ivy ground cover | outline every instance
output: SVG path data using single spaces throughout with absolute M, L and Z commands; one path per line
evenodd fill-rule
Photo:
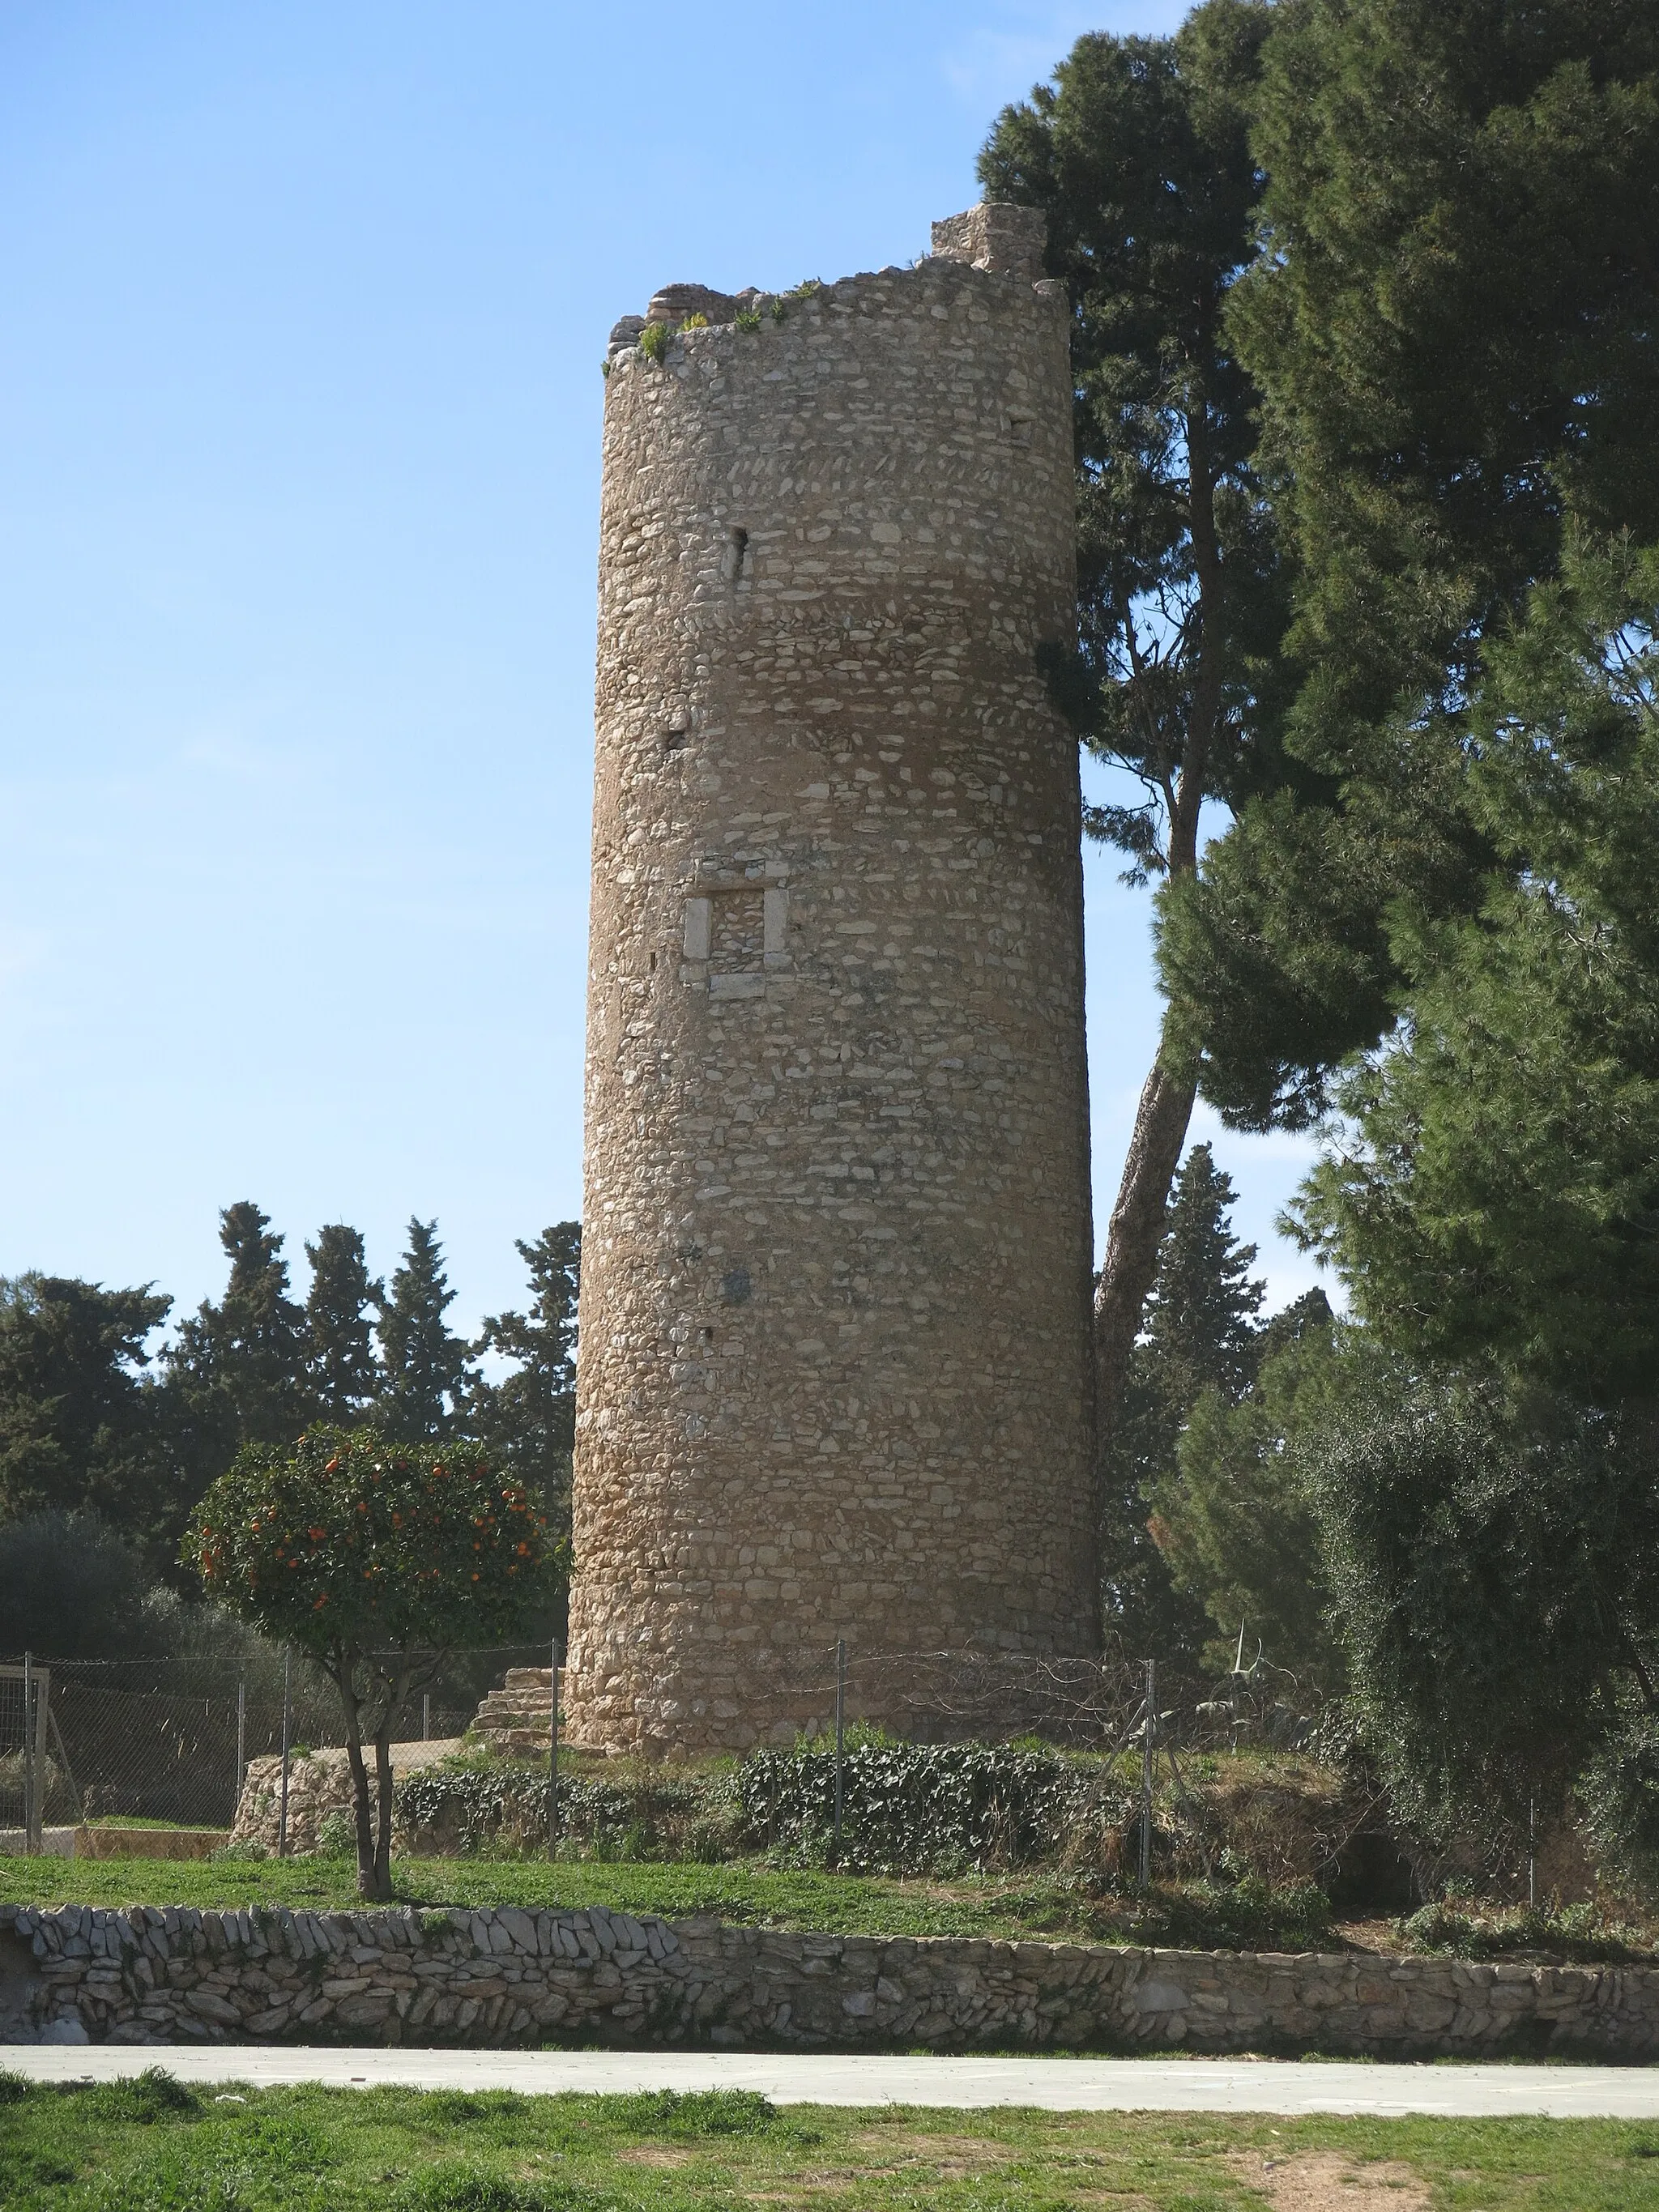
M 869 2212 L 1056 2212 L 1107 2206 L 1115 2212 L 1381 2211 L 1659 2212 L 1659 2127 L 1613 2122 L 1273 2119 L 1230 2116 L 973 2112 L 888 2106 L 871 2111 L 773 2106 L 750 2092 L 599 2097 L 223 2086 L 192 2090 L 159 2074 L 99 2087 L 31 2085 L 0 2074 L 0 2202 L 9 2212 L 706 2212 L 734 2206 L 847 2208 Z

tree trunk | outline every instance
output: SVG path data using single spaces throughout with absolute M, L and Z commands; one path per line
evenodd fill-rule
M 389 1750 L 389 1737 L 393 1715 L 390 1709 L 374 1740 L 378 1798 L 378 1823 L 374 1865 L 376 1899 L 389 1900 L 392 1893 L 390 1867 L 390 1850 L 393 1803 L 393 1778 Z
M 357 1717 L 354 1710 L 348 1714 L 346 1747 L 354 1793 L 354 1819 L 357 1857 L 357 1885 L 360 1896 L 373 1901 L 377 1898 L 374 1841 L 368 1778 Z
M 1108 1235 L 1105 1258 L 1095 1290 L 1094 1330 L 1097 1464 L 1103 1476 L 1121 1417 L 1128 1360 L 1155 1277 L 1170 1188 L 1184 1147 L 1197 1090 L 1197 1069 L 1177 1066 L 1162 1042 L 1142 1091 Z M 1219 548 L 1214 514 L 1215 482 L 1207 410 L 1201 391 L 1188 411 L 1188 508 L 1194 566 L 1199 588 L 1198 650 L 1194 686 L 1177 787 L 1169 796 L 1167 874 L 1171 881 L 1194 871 L 1210 760 L 1223 714 L 1222 659 L 1216 639 L 1222 592 Z
M 1103 1466 L 1119 1420 L 1130 1352 L 1138 1335 L 1143 1308 L 1154 1282 L 1170 1187 L 1181 1158 L 1196 1096 L 1196 1075 L 1175 1067 L 1162 1045 L 1141 1092 L 1133 1134 L 1109 1229 L 1105 1260 L 1095 1290 L 1094 1340 L 1099 1451 Z

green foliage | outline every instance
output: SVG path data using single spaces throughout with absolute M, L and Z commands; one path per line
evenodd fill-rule
M 176 1504 L 173 1472 L 158 1419 L 155 1393 L 143 1386 L 148 1336 L 165 1320 L 173 1302 L 148 1288 L 112 1291 L 71 1279 L 29 1273 L 0 1283 L 0 1517 L 13 1519 L 33 1514 L 93 1512 L 131 1539 L 148 1543 L 164 1532 Z
M 1469 801 L 1496 857 L 1479 910 L 1402 938 L 1411 1021 L 1344 1089 L 1350 1133 L 1313 1178 L 1299 1210 L 1306 1238 L 1341 1269 L 1357 1310 L 1383 1339 L 1419 1357 L 1494 1360 L 1510 1374 L 1599 1403 L 1650 1391 L 1659 1358 L 1659 925 L 1650 860 L 1659 841 L 1659 553 L 1620 544 L 1572 550 L 1563 581 L 1535 593 L 1527 621 L 1487 645 L 1488 672 L 1468 711 Z
M 1078 453 L 1079 662 L 1054 671 L 1058 695 L 1091 750 L 1139 784 L 1138 803 L 1091 807 L 1087 827 L 1125 852 L 1133 881 L 1192 866 L 1202 798 L 1236 799 L 1277 774 L 1272 656 L 1286 611 L 1269 509 L 1254 461 L 1256 397 L 1227 334 L 1224 306 L 1241 268 L 1253 259 L 1261 176 L 1249 143 L 1249 116 L 1270 10 L 1249 0 L 1208 0 L 1172 39 L 1087 34 L 1026 104 L 1005 109 L 979 161 L 987 196 L 1042 208 L 1048 223 L 1048 272 L 1066 278 L 1072 302 Z
M 355 1825 L 350 1815 L 343 1809 L 337 1808 L 326 1814 L 318 1824 L 316 1839 L 316 1851 L 319 1856 L 340 1856 L 350 1855 L 356 1849 Z
M 1198 1399 L 1179 1441 L 1174 1466 L 1153 1492 L 1153 1534 L 1179 1588 L 1200 1601 L 1218 1634 L 1203 1656 L 1218 1671 L 1234 1665 L 1242 1627 L 1247 1665 L 1260 1656 L 1294 1675 L 1304 1695 L 1340 1690 L 1343 1678 L 1340 1650 L 1325 1618 L 1330 1595 L 1316 1515 L 1294 1442 L 1313 1426 L 1329 1394 L 1334 1346 L 1333 1317 L 1323 1293 L 1316 1290 L 1273 1319 L 1258 1339 L 1262 1359 L 1255 1383 L 1236 1401 L 1212 1386 Z
M 682 331 L 698 329 L 705 329 L 710 327 L 708 316 L 698 311 L 684 319 L 679 326 Z
M 653 1769 L 612 1779 L 572 1773 L 568 1767 L 560 1774 L 557 1804 L 558 1839 L 562 1853 L 587 1852 L 599 1858 L 684 1859 L 707 1856 L 716 1831 L 727 1828 L 729 1784 L 726 1775 L 678 1775 Z M 544 1851 L 547 1840 L 548 1778 L 546 1764 L 489 1760 L 475 1764 L 452 1764 L 421 1770 L 398 1784 L 396 1797 L 398 1821 L 408 1838 L 439 1852 Z
M 483 1447 L 463 1441 L 442 1449 L 402 1445 L 371 1428 L 308 1431 L 289 1452 L 249 1446 L 208 1492 L 193 1516 L 185 1553 L 209 1593 L 234 1612 L 325 1662 L 363 1647 L 447 1647 L 463 1642 L 505 1642 L 550 1577 L 562 1571 L 567 1560 L 520 1484 L 495 1469 Z
M 738 331 L 750 334 L 758 331 L 762 326 L 762 317 L 758 307 L 739 307 L 734 316 L 734 326 Z
M 983 1745 L 928 1746 L 875 1742 L 853 1747 L 845 1759 L 841 1865 L 849 1869 L 914 1873 L 1026 1863 L 1046 1856 L 1090 1789 L 1090 1776 L 1056 1753 Z M 833 1752 L 804 1748 L 788 1752 L 755 1751 L 744 1759 L 738 1782 L 741 1808 L 755 1842 L 823 1854 L 834 1829 L 835 1765 Z
M 553 1540 L 522 1485 L 490 1465 L 490 1455 L 474 1443 L 403 1446 L 368 1428 L 310 1430 L 289 1453 L 249 1446 L 204 1498 L 191 1522 L 184 1552 L 210 1594 L 228 1610 L 312 1656 L 334 1683 L 342 1698 L 347 1747 L 351 1750 L 359 1877 L 366 1895 L 390 1894 L 391 1785 L 384 1750 L 399 1709 L 434 1678 L 450 1649 L 465 1642 L 505 1643 L 568 1569 L 568 1546 Z M 378 1821 L 372 1822 L 367 1774 L 357 1752 L 364 1740 L 376 1744 Z
M 646 324 L 639 334 L 636 343 L 640 352 L 647 360 L 659 365 L 666 356 L 672 333 L 667 324 L 653 320 Z
M 1216 1170 L 1207 1145 L 1191 1149 L 1177 1176 L 1159 1252 L 1158 1275 L 1128 1364 L 1122 1411 L 1111 1438 L 1101 1535 L 1102 1572 L 1106 1625 L 1131 1650 L 1169 1659 L 1194 1653 L 1206 1628 L 1202 1616 L 1168 1574 L 1164 1547 L 1148 1528 L 1154 1505 L 1174 1477 L 1182 1431 L 1203 1393 L 1214 1389 L 1226 1405 L 1243 1392 L 1255 1371 L 1258 1334 L 1253 1319 L 1263 1298 L 1262 1285 L 1248 1278 L 1255 1250 L 1232 1239 L 1229 1211 L 1235 1194 L 1227 1176 Z
M 619 2129 L 672 2141 L 690 2141 L 765 2137 L 787 2130 L 789 2124 L 769 2099 L 757 2091 L 738 2088 L 678 2093 L 667 2090 L 617 2096 L 608 2101 L 606 2118 Z
M 342 1223 L 322 1227 L 316 1243 L 305 1244 L 313 1274 L 306 1307 L 307 1378 L 313 1403 L 323 1419 L 344 1425 L 362 1417 L 380 1393 L 380 1377 L 371 1334 L 368 1310 L 384 1304 L 384 1285 L 368 1275 L 362 1233 Z
M 169 1651 L 176 1638 L 169 1593 L 158 1592 L 146 1563 L 131 1546 L 93 1513 L 54 1511 L 31 1514 L 0 1525 L 0 1629 L 7 1655 L 29 1650 L 58 1658 L 133 1656 Z
M 223 1468 L 238 1448 L 248 1443 L 277 1444 L 293 1440 L 310 1416 L 311 1399 L 306 1379 L 306 1316 L 289 1296 L 289 1269 L 282 1254 L 284 1239 L 270 1231 L 269 1218 L 251 1201 L 240 1201 L 221 1212 L 220 1242 L 230 1261 L 229 1279 L 221 1304 L 204 1303 L 180 1324 L 176 1341 L 161 1354 L 166 1370 L 169 1424 L 199 1487 Z
M 1484 825 L 1467 811 L 1461 706 L 1480 679 L 1487 645 L 1535 584 L 1555 575 L 1575 525 L 1659 533 L 1659 466 L 1650 434 L 1659 385 L 1651 335 L 1659 280 L 1649 246 L 1659 206 L 1659 27 L 1641 0 L 1586 9 L 1574 0 L 1310 0 L 1275 10 L 1255 103 L 1254 143 L 1267 175 L 1261 250 L 1234 289 L 1227 328 L 1262 393 L 1263 455 L 1294 575 L 1296 621 L 1285 658 L 1287 753 L 1303 771 L 1297 792 L 1246 795 L 1231 830 L 1162 902 L 1159 957 L 1177 1046 L 1202 1054 L 1204 1093 L 1237 1125 L 1304 1121 L 1321 1111 L 1331 1069 L 1384 1030 L 1409 994 L 1395 960 L 1397 926 L 1470 912 L 1483 899 Z
M 1474 1803 L 1519 1812 L 1530 1794 L 1577 1786 L 1603 1849 L 1658 1871 L 1659 1582 L 1652 1381 L 1659 1364 L 1659 951 L 1650 862 L 1659 831 L 1659 555 L 1573 538 L 1560 575 L 1484 641 L 1482 672 L 1455 719 L 1465 761 L 1463 805 L 1489 855 L 1480 897 L 1459 916 L 1396 914 L 1390 927 L 1410 1018 L 1343 1085 L 1346 1115 L 1296 1209 L 1303 1237 L 1340 1271 L 1363 1326 L 1327 1370 L 1326 1403 L 1283 1408 L 1284 1452 L 1267 1417 L 1255 1446 L 1238 1422 L 1214 1439 L 1214 1467 L 1236 1476 L 1240 1454 L 1314 1503 L 1363 1734 L 1406 1804 L 1425 1820 Z
M 1659 1497 L 1648 1437 L 1602 1414 L 1577 1412 L 1554 1400 L 1510 1401 L 1497 1383 L 1407 1365 L 1357 1350 L 1346 1360 L 1331 1416 L 1299 1454 L 1318 1514 L 1363 1735 L 1411 1815 L 1431 1824 L 1469 1806 L 1522 1816 L 1529 1796 L 1558 1797 L 1588 1759 L 1628 1732 L 1630 1692 L 1659 1660 Z
M 550 1225 L 532 1244 L 520 1241 L 515 1248 L 529 1269 L 532 1294 L 528 1313 L 487 1316 L 474 1351 L 476 1356 L 495 1353 L 516 1364 L 499 1383 L 479 1376 L 471 1383 L 467 1406 L 467 1426 L 538 1499 L 550 1523 L 568 1528 L 571 1459 L 574 1434 L 575 1367 L 580 1255 L 580 1224 L 570 1221 Z
M 1252 2193 L 1240 2179 L 1270 2165 L 1295 2179 L 1310 2153 L 1343 2171 L 1382 2159 L 1407 2163 L 1426 2202 L 1504 2207 L 1530 2200 L 1583 2212 L 1651 2212 L 1659 2201 L 1653 2127 L 1616 2121 L 1560 2122 L 1518 2115 L 1481 2120 L 1260 2115 L 1091 2112 L 917 2111 L 889 2105 L 782 2112 L 754 2131 L 665 2136 L 632 2099 L 568 2095 L 505 2098 L 386 2088 L 341 2091 L 314 2086 L 248 2091 L 248 2106 L 212 2109 L 179 2133 L 173 2148 L 215 2178 L 228 2173 L 248 2212 L 288 2212 L 323 2202 L 331 2212 L 386 2205 L 413 2212 L 612 2212 L 765 2203 L 856 2204 L 861 2212 L 933 2212 L 941 2207 L 1060 2207 L 1099 2194 L 1102 2179 L 1121 2200 L 1162 2208 L 1234 2205 Z M 88 2108 L 97 2092 L 70 2083 L 36 2088 L 10 2112 L 3 2183 L 21 2212 L 122 2201 L 123 2188 L 151 2189 L 156 2143 L 149 2132 L 99 2122 Z M 327 2163 L 301 2175 L 250 2126 L 256 2114 L 301 2118 L 318 2137 Z M 31 2198 L 24 2175 L 61 2165 L 97 2179 Z
M 163 2069 L 151 2065 L 135 2076 L 97 2085 L 85 2093 L 85 2109 L 108 2123 L 149 2126 L 178 2120 L 201 2112 L 204 2103 L 198 2093 Z
M 607 2201 L 586 2190 L 573 2191 L 562 2184 L 553 2191 L 467 2162 L 445 2161 L 428 2168 L 398 2190 L 391 2200 L 395 2212 L 601 2212 Z
M 398 1440 L 410 1443 L 449 1436 L 457 1430 L 467 1393 L 469 1346 L 449 1332 L 444 1317 L 455 1296 L 448 1285 L 434 1221 L 424 1224 L 412 1218 L 408 1227 L 409 1243 L 402 1264 L 392 1277 L 390 1300 L 381 1305 L 378 1330 L 381 1347 L 383 1376 L 376 1410 L 376 1424 Z
M 1230 1885 L 1212 1881 L 1157 1887 L 1137 1910 L 1128 1940 L 1184 1948 L 1307 1949 L 1328 1939 L 1332 1923 L 1331 1903 L 1323 1888 L 1312 1881 L 1273 1887 L 1255 1876 Z
M 1650 1958 L 1652 1945 L 1643 1929 L 1613 1917 L 1595 1903 L 1481 1911 L 1438 1900 L 1395 1923 L 1394 1938 L 1405 1954 L 1443 1953 L 1464 1960 L 1501 1958 L 1520 1953 L 1537 1953 L 1583 1963 L 1624 1963 Z
M 1240 283 L 1232 320 L 1243 349 L 1269 392 L 1268 422 L 1308 559 L 1298 586 L 1298 638 L 1313 674 L 1297 711 L 1310 739 L 1345 756 L 1390 715 L 1403 687 L 1431 698 L 1478 665 L 1480 640 L 1559 561 L 1566 514 L 1600 527 L 1659 530 L 1659 464 L 1650 432 L 1659 396 L 1651 335 L 1659 285 L 1650 244 L 1659 220 L 1659 23 L 1641 0 L 1545 0 L 1522 9 L 1493 0 L 1310 0 L 1279 15 L 1266 54 L 1255 139 L 1269 180 L 1263 207 L 1271 247 Z

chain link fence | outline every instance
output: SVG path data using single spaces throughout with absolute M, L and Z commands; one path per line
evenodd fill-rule
M 139 1824 L 227 1829 L 232 1825 L 247 1762 L 283 1746 L 284 1693 L 280 1656 L 248 1664 L 210 1657 L 40 1661 L 21 1656 L 0 1666 L 0 1850 L 40 1849 L 41 1831 L 66 1826 Z M 507 1668 L 545 1656 L 521 1647 L 501 1647 L 458 1654 L 433 1692 L 414 1698 L 394 1723 L 394 1738 L 453 1738 L 467 1728 L 478 1703 L 467 1676 L 497 1680 Z M 287 1685 L 290 1747 L 332 1746 L 343 1741 L 338 1694 L 316 1670 L 295 1662 Z

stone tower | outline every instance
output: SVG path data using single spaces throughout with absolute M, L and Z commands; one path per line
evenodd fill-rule
M 574 1733 L 619 1751 L 746 1746 L 821 1716 L 836 1638 L 860 1653 L 957 1650 L 1078 1655 L 1095 1641 L 1088 1324 L 1091 1270 L 1077 748 L 1048 699 L 1036 652 L 1073 634 L 1073 475 L 1064 288 L 1040 279 L 1041 216 L 987 205 L 935 227 L 932 258 L 773 300 L 676 285 L 614 331 L 605 398 L 573 1604 L 566 1701 Z

